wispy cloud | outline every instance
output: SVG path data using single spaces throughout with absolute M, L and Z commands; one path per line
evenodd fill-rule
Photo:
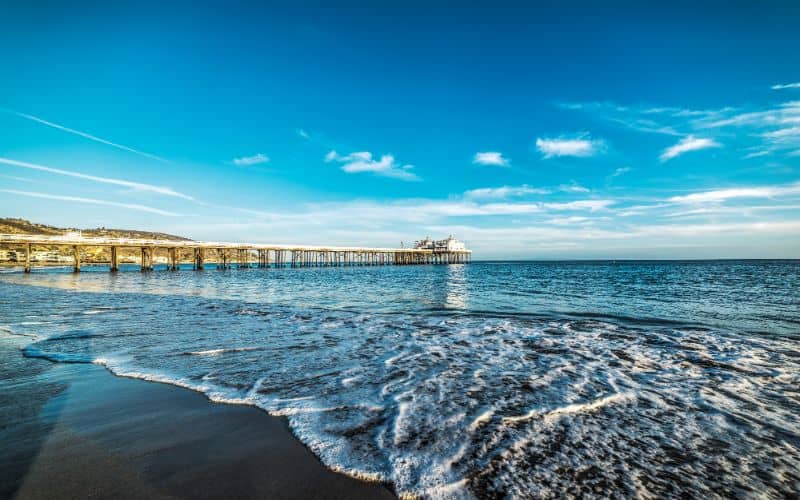
M 547 194 L 551 192 L 543 188 L 536 188 L 525 185 L 519 186 L 505 186 L 494 188 L 482 188 L 465 191 L 464 196 L 471 199 L 502 199 L 533 194 Z
M 688 152 L 711 148 L 718 148 L 722 145 L 711 139 L 705 138 L 699 138 L 689 135 L 681 140 L 676 144 L 664 150 L 660 156 L 660 160 L 664 162 L 679 156 Z
M 80 131 L 52 122 L 43 119 L 32 115 L 13 111 L 8 111 L 15 115 L 53 128 L 77 135 L 93 141 L 127 151 L 141 156 L 166 163 L 170 163 L 170 161 L 164 158 L 114 142 Z
M 479 152 L 474 155 L 473 163 L 482 165 L 491 166 L 506 166 L 509 164 L 509 160 L 506 158 L 504 158 L 501 152 Z
M 750 158 L 755 157 L 750 153 L 763 151 L 763 154 L 775 154 L 783 152 L 787 154 L 800 148 L 800 135 L 796 134 L 792 127 L 800 126 L 800 101 L 796 100 L 760 108 L 745 106 L 736 107 L 730 106 L 714 109 L 693 109 L 676 107 L 642 106 L 624 106 L 610 102 L 568 103 L 559 105 L 563 109 L 584 112 L 595 118 L 617 124 L 637 131 L 673 135 L 684 138 L 689 135 L 708 138 L 714 141 L 719 141 L 719 137 L 730 136 L 731 131 L 725 129 L 738 128 L 745 129 L 748 134 L 736 134 L 735 141 L 727 141 L 726 147 L 737 147 Z M 794 82 L 774 87 L 793 88 Z
M 233 163 L 238 166 L 249 166 L 266 163 L 270 161 L 270 159 L 267 155 L 260 153 L 254 155 L 245 157 L 237 158 L 233 159 Z
M 129 204 L 89 198 L 70 196 L 55 195 L 51 194 L 36 192 L 23 191 L 4 189 L 0 189 L 1 192 L 22 196 L 37 198 L 71 202 L 89 204 L 117 207 L 146 212 L 165 216 L 176 217 L 182 215 L 176 213 L 148 206 L 137 204 Z
M 614 170 L 610 176 L 611 177 L 613 178 L 618 177 L 622 175 L 631 171 L 633 169 L 630 167 L 626 166 L 624 167 L 620 167 Z
M 795 89 L 800 89 L 800 82 L 794 82 L 796 83 L 781 84 L 777 84 L 772 86 L 771 89 L 774 90 Z
M 567 217 L 555 217 L 544 221 L 545 223 L 560 226 L 564 226 L 578 224 L 583 224 L 592 223 L 593 221 L 589 218 L 581 216 L 571 216 Z
M 297 129 L 296 131 L 299 136 L 305 139 L 310 139 L 310 135 L 306 130 L 302 129 Z
M 147 184 L 118 179 L 97 176 L 40 165 L 0 157 L 0 164 L 4 164 L 17 167 L 40 171 L 102 183 L 116 185 L 126 187 L 138 191 L 143 191 L 195 201 L 193 197 L 176 191 L 168 187 Z
M 419 180 L 419 177 L 411 171 L 415 167 L 407 164 L 404 165 L 396 162 L 394 156 L 387 154 L 381 156 L 380 160 L 374 160 L 371 152 L 356 152 L 345 155 L 339 155 L 336 151 L 332 150 L 325 157 L 326 162 L 335 162 L 343 164 L 341 168 L 344 172 L 351 173 L 371 173 L 387 177 L 408 181 L 414 181 Z
M 555 210 L 578 210 L 599 211 L 607 209 L 612 205 L 615 204 L 615 200 L 599 199 L 594 199 L 590 200 L 580 200 L 568 202 L 549 203 L 541 204 L 545 208 Z
M 537 138 L 536 143 L 536 147 L 542 154 L 544 158 L 560 157 L 564 156 L 577 157 L 591 157 L 601 152 L 604 148 L 604 142 L 600 140 L 593 140 L 587 136 L 581 136 L 576 138 L 568 138 L 564 137 L 552 138 Z
M 585 193 L 591 190 L 576 183 L 572 183 L 570 184 L 563 184 L 559 186 L 559 190 L 564 192 L 577 193 Z
M 598 119 L 606 121 L 614 125 L 641 132 L 680 136 L 685 134 L 679 130 L 687 120 L 713 116 L 717 116 L 720 110 L 695 110 L 673 107 L 637 106 L 624 106 L 611 102 L 563 103 L 559 105 L 563 109 L 584 112 Z
M 740 198 L 765 198 L 795 195 L 800 195 L 800 182 L 792 184 L 733 188 L 704 191 L 681 196 L 670 197 L 668 201 L 675 203 L 704 203 L 723 202 L 729 199 Z

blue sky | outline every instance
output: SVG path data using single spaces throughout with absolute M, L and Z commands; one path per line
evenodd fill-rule
M 394 246 L 428 235 L 461 237 L 482 258 L 643 258 L 798 257 L 800 242 L 800 3 L 788 2 L 580 2 L 476 3 L 456 8 L 430 2 L 296 2 L 291 5 L 115 3 L 111 5 L 34 2 L 4 7 L 0 22 L 0 214 L 63 226 L 132 228 L 167 231 L 203 240 Z

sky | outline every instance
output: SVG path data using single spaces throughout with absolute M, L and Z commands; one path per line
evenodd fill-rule
M 161 231 L 206 241 L 396 247 L 427 236 L 462 238 L 474 252 L 474 259 L 798 258 L 800 249 L 800 2 L 769 2 L 464 2 L 458 7 L 434 1 L 229 3 L 30 2 L 3 5 L 0 21 L 0 215 L 67 227 L 106 227 Z

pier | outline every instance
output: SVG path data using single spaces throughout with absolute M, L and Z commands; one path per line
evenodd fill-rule
M 16 251 L 17 264 L 24 264 L 25 273 L 31 272 L 33 262 L 32 255 L 37 248 L 68 249 L 71 257 L 74 272 L 80 272 L 82 263 L 89 264 L 82 254 L 86 248 L 99 248 L 108 249 L 108 261 L 95 261 L 91 264 L 108 264 L 111 272 L 120 271 L 120 249 L 134 249 L 139 256 L 138 261 L 141 271 L 152 271 L 157 257 L 161 258 L 168 270 L 177 271 L 182 264 L 191 264 L 194 270 L 203 270 L 207 264 L 214 264 L 217 269 L 332 267 L 359 266 L 383 266 L 437 264 L 465 264 L 471 261 L 471 251 L 466 249 L 459 241 L 457 245 L 417 245 L 413 248 L 386 248 L 278 245 L 170 240 L 6 234 L 0 234 L 0 248 Z M 457 241 L 451 238 L 442 242 Z

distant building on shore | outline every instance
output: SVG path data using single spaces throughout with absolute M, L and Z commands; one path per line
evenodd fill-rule
M 465 243 L 457 239 L 456 240 L 451 234 L 447 239 L 441 240 L 432 240 L 429 236 L 422 240 L 415 241 L 414 246 L 415 249 L 423 249 L 432 250 L 435 252 L 445 252 L 462 251 L 466 250 Z

